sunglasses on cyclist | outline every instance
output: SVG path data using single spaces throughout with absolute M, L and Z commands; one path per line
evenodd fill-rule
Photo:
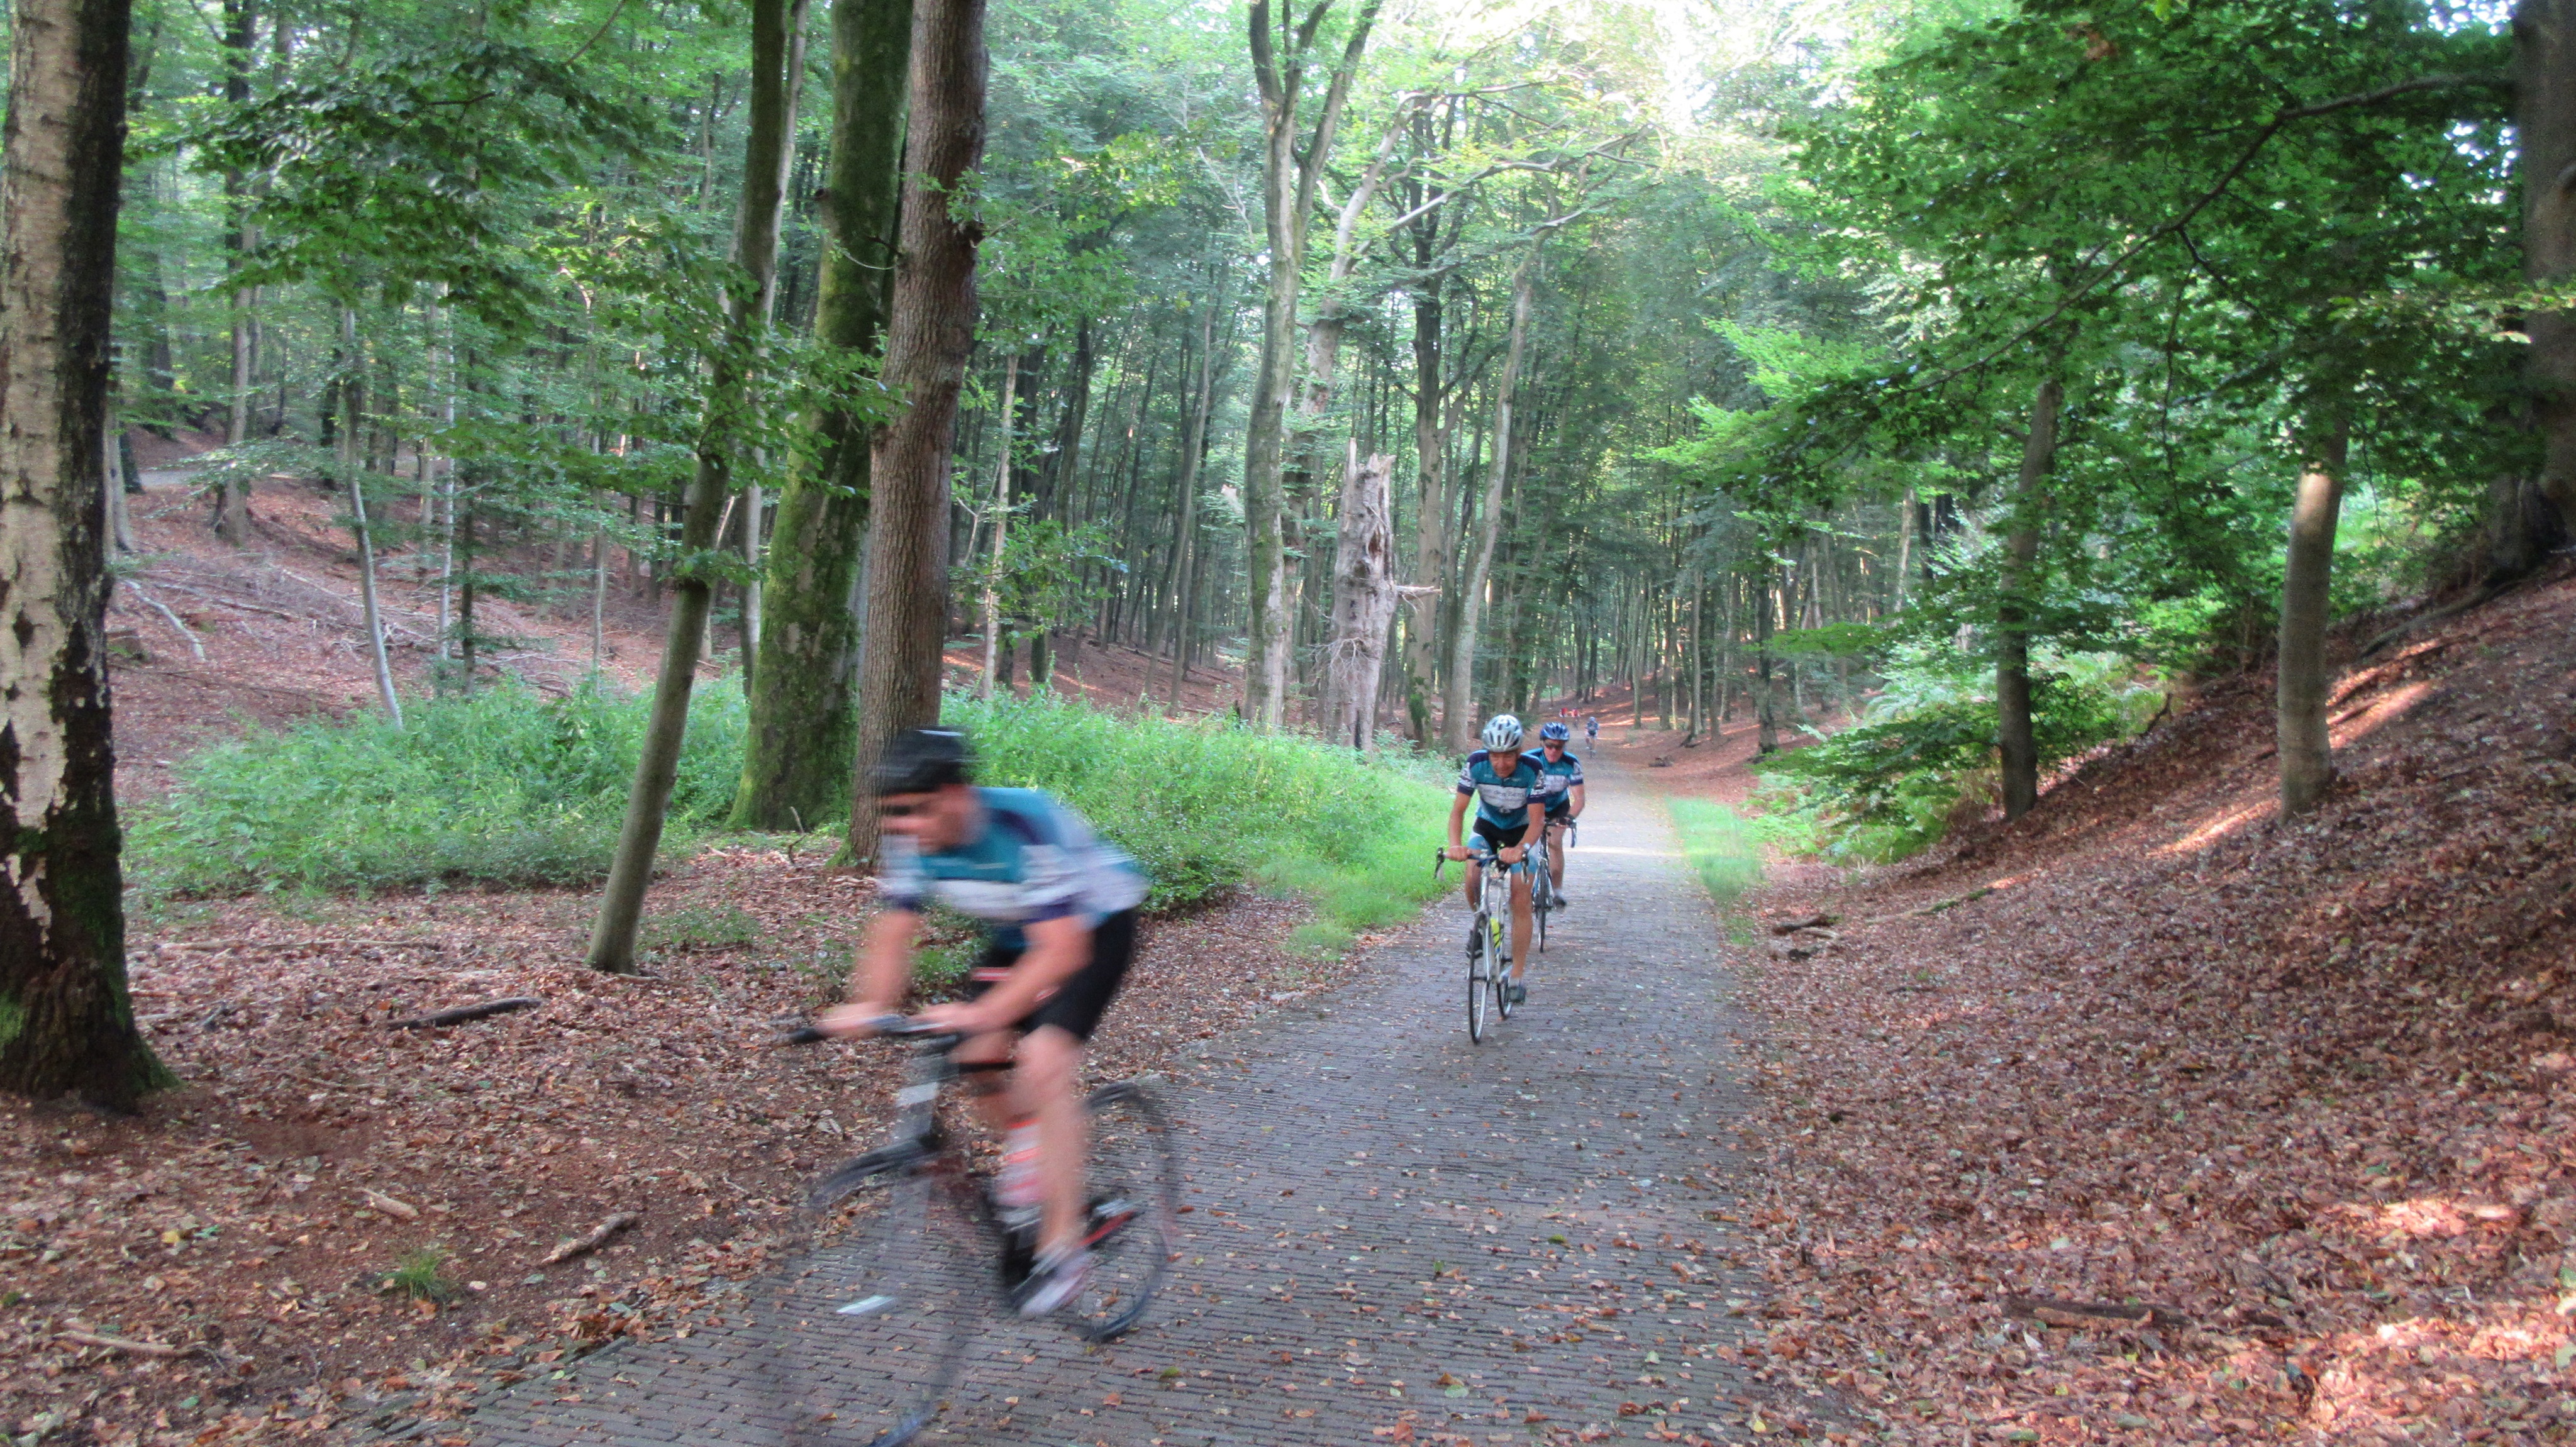
M 927 814 L 931 806 L 927 804 L 904 803 L 900 804 L 889 803 L 880 805 L 880 816 L 886 818 L 907 818 Z

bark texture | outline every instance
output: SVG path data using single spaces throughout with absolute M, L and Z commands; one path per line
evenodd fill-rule
M 2332 561 L 2348 443 L 2348 429 L 2339 418 L 2318 429 L 2299 479 L 2290 526 L 2281 611 L 2277 695 L 2277 747 L 2281 784 L 2280 812 L 2286 817 L 2311 809 L 2323 798 L 2334 776 L 2326 704 L 2330 681 L 2325 659 Z
M 2021 466 L 2015 518 L 2005 540 L 2001 598 L 1997 615 L 1997 702 L 2001 789 L 2007 820 L 2019 819 L 2037 805 L 2038 761 L 2029 672 L 2030 616 L 2028 593 L 2034 582 L 2040 524 L 2047 506 L 2046 483 L 2053 464 L 2063 389 L 2053 376 L 2041 382 L 2035 392 Z
M 716 547 L 731 489 L 730 461 L 736 450 L 735 421 L 745 403 L 749 381 L 745 368 L 761 322 L 762 298 L 772 284 L 778 237 L 779 152 L 786 142 L 788 0 L 753 0 L 750 107 L 742 201 L 737 217 L 736 255 L 753 286 L 737 290 L 727 303 L 727 333 L 711 372 L 694 473 L 685 497 L 680 542 L 681 557 L 652 706 L 623 824 L 589 950 L 591 969 L 631 974 L 642 906 L 673 790 L 697 668 L 703 652 L 714 583 L 694 566 Z
M 1381 453 L 1362 458 L 1353 440 L 1344 471 L 1323 695 L 1324 738 L 1365 751 L 1373 748 L 1385 649 L 1399 594 L 1393 572 L 1394 540 L 1391 488 L 1392 458 Z
M 870 773 L 887 740 L 900 729 L 937 723 L 947 602 L 951 456 L 957 407 L 977 316 L 976 256 L 981 226 L 951 208 L 980 161 L 985 135 L 986 57 L 983 0 L 921 0 L 916 9 L 909 79 L 911 126 L 905 154 L 901 239 L 884 375 L 905 409 L 878 432 L 872 463 L 876 499 L 866 558 L 868 646 L 860 668 L 860 729 L 848 837 L 851 861 L 864 866 L 875 859 L 878 817 Z
M 2516 116 L 2525 209 L 2523 230 L 2525 277 L 2532 282 L 2558 282 L 2576 270 L 2576 0 L 2521 0 L 2514 13 Z M 2528 379 L 2535 395 L 2534 416 L 2545 444 L 2539 490 L 2559 508 L 2563 532 L 2576 534 L 2576 314 L 2560 311 L 2531 313 L 2525 325 L 2530 344 Z
M 842 809 L 856 740 L 856 663 L 859 640 L 858 585 L 870 505 L 870 429 L 863 406 L 827 408 L 813 420 L 822 444 L 811 467 L 791 473 L 781 492 L 767 549 L 759 649 L 753 672 L 744 772 L 732 822 L 752 829 L 811 828 Z M 891 302 L 913 13 L 913 0 L 835 0 L 832 12 L 833 121 L 823 211 L 829 242 L 823 254 L 814 325 L 818 338 L 844 355 L 875 353 L 882 341 Z
M 114 801 L 111 713 L 104 644 L 107 599 L 104 428 L 110 364 L 110 314 L 123 144 L 129 9 L 125 0 L 18 0 L 14 6 L 6 129 L 0 133 L 0 1089 L 45 1099 L 71 1093 L 119 1110 L 167 1079 L 134 1026 L 124 971 L 120 830 Z

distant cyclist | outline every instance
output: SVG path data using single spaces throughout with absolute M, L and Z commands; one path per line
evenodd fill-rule
M 1562 845 L 1563 835 L 1585 808 L 1585 786 L 1580 762 L 1569 750 L 1570 729 L 1562 722 L 1549 722 L 1540 729 L 1541 750 L 1538 762 L 1542 777 L 1540 797 L 1544 805 L 1549 869 L 1558 905 L 1565 903 L 1563 888 L 1565 857 Z
M 1585 722 L 1587 737 L 1587 745 L 1591 747 L 1597 747 L 1599 731 L 1599 721 L 1597 715 L 1587 715 Z
M 1520 752 L 1524 729 L 1515 715 L 1498 714 L 1483 728 L 1481 739 L 1487 747 L 1470 754 L 1459 778 L 1448 827 L 1448 859 L 1470 862 L 1472 856 L 1463 841 L 1462 826 L 1470 799 L 1477 801 L 1476 835 L 1490 845 L 1501 864 L 1518 865 L 1526 856 L 1525 838 L 1543 823 L 1542 774 L 1534 758 Z M 1513 869 L 1511 883 L 1511 975 L 1508 991 L 1513 1004 L 1525 1002 L 1524 968 L 1530 952 L 1531 910 L 1530 886 L 1526 871 Z M 1466 873 L 1465 899 L 1471 911 L 1478 907 L 1482 867 L 1472 863 Z
M 1146 882 L 1129 856 L 1095 838 L 1082 818 L 1038 790 L 974 787 L 972 757 L 962 733 L 909 728 L 893 738 L 874 774 L 885 838 L 884 910 L 869 927 L 848 1003 L 823 1013 L 816 1024 L 838 1035 L 865 1035 L 870 1021 L 898 1012 L 910 981 L 913 946 L 930 898 L 988 923 L 988 943 L 970 978 L 970 998 L 923 1009 L 922 1021 L 969 1037 L 953 1056 L 961 1064 L 1001 1064 L 1017 1058 L 1007 1090 L 976 1073 L 978 1111 L 1007 1141 L 994 1199 L 1006 1215 L 1038 1216 L 1037 1260 L 1018 1297 L 1023 1315 L 1044 1315 L 1077 1296 L 1089 1268 L 1084 1244 L 1086 1116 L 1078 1086 L 1084 1048 L 1127 973 Z

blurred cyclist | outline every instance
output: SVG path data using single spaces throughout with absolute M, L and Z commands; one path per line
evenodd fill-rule
M 1486 747 L 1469 755 L 1459 779 L 1448 826 L 1447 858 L 1468 862 L 1465 897 L 1471 911 L 1478 906 L 1482 871 L 1464 844 L 1462 826 L 1470 799 L 1477 801 L 1476 835 L 1490 845 L 1501 864 L 1518 865 L 1526 856 L 1525 839 L 1542 824 L 1544 809 L 1539 794 L 1543 779 L 1534 758 L 1521 753 L 1523 727 L 1515 715 L 1499 714 L 1484 727 L 1481 737 Z M 1531 926 L 1530 884 L 1525 870 L 1513 869 L 1511 879 L 1511 927 L 1510 998 L 1515 1005 L 1527 1000 L 1523 977 Z

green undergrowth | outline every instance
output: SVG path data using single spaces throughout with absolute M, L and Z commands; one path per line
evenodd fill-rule
M 648 710 L 647 698 L 588 686 L 561 698 L 507 682 L 465 696 L 411 700 L 401 729 L 372 714 L 341 720 L 314 717 L 280 729 L 255 728 L 181 761 L 171 795 L 136 812 L 127 850 L 131 879 L 144 894 L 212 894 L 296 888 L 371 889 L 468 880 L 515 886 L 588 880 L 603 874 L 620 826 Z M 746 713 L 737 679 L 703 685 L 692 710 L 665 833 L 666 850 L 685 850 L 722 817 L 736 785 Z
M 1721 914 L 1729 917 L 1731 934 L 1742 932 L 1736 919 L 1742 897 L 1760 884 L 1762 878 L 1761 841 L 1754 827 L 1728 807 L 1702 798 L 1672 797 L 1666 801 L 1681 841 L 1684 857 L 1707 889 Z
M 1136 856 L 1154 881 L 1152 908 L 1183 906 L 1246 880 L 1313 899 L 1318 916 L 1291 935 L 1291 947 L 1318 955 L 1346 949 L 1357 934 L 1408 918 L 1440 889 L 1431 879 L 1430 860 L 1446 806 L 1445 767 L 1424 756 L 1383 750 L 1374 760 L 1296 736 L 1251 734 L 1227 723 L 1115 717 L 1072 702 L 1043 697 L 1023 702 L 950 700 L 943 720 L 972 733 L 987 783 L 1044 788 L 1081 813 L 1105 836 Z
M 1816 854 L 1844 862 L 1884 863 L 1910 856 L 1941 840 L 1957 818 L 1978 816 L 1996 796 L 1998 718 L 1990 663 L 1947 645 L 1902 649 L 1883 667 L 1884 687 L 1850 728 L 1805 748 L 1778 753 L 1759 763 L 1756 834 L 1790 852 Z M 2043 649 L 2032 659 L 2033 729 L 2042 773 L 2100 744 L 2133 736 L 2163 709 L 2164 693 L 2140 678 L 2137 666 L 2119 655 L 2062 653 Z
M 412 700 L 403 729 L 371 716 L 254 730 L 184 760 L 171 794 L 136 813 L 129 842 L 129 872 L 143 898 L 414 887 L 464 881 L 513 886 L 588 882 L 603 875 L 620 825 L 646 717 L 646 698 L 590 688 L 559 698 L 504 684 L 468 697 Z M 1422 755 L 1389 750 L 1370 760 L 1299 737 L 1254 735 L 1224 722 L 1119 717 L 1044 696 L 1027 702 L 949 699 L 945 721 L 974 735 L 987 783 L 1048 789 L 1141 861 L 1153 881 L 1151 908 L 1179 908 L 1245 883 L 1313 898 L 1318 914 L 1291 942 L 1306 953 L 1334 953 L 1360 933 L 1405 919 L 1434 893 L 1427 856 L 1440 837 L 1446 767 Z M 681 853 L 711 837 L 732 806 L 746 729 L 740 681 L 728 677 L 698 688 L 665 837 L 666 852 Z M 749 918 L 682 913 L 648 920 L 646 947 L 670 953 L 739 945 Z

